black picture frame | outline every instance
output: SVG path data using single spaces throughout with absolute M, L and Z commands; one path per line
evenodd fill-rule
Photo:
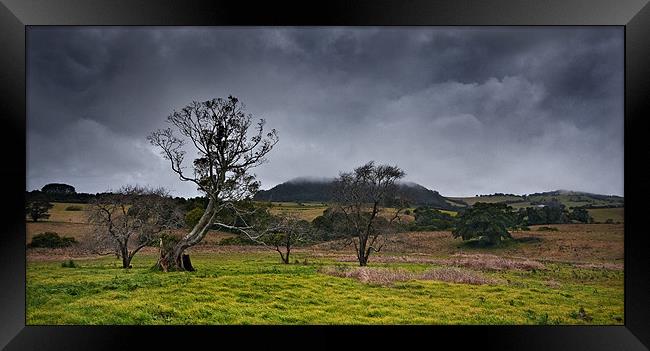
M 129 349 L 141 343 L 150 349 L 177 345 L 186 349 L 193 348 L 192 344 L 204 344 L 214 348 L 233 342 L 239 347 L 252 342 L 272 346 L 329 347 L 361 345 L 405 345 L 415 341 L 432 348 L 443 347 L 464 348 L 469 346 L 512 350 L 647 350 L 650 346 L 650 247 L 643 220 L 643 213 L 650 186 L 644 167 L 650 153 L 645 141 L 648 128 L 650 85 L 650 7 L 647 0 L 606 1 L 586 0 L 412 1 L 350 1 L 340 0 L 291 2 L 209 1 L 105 0 L 0 0 L 0 40 L 2 44 L 0 90 L 3 128 L 2 149 L 6 161 L 0 174 L 4 188 L 4 207 L 0 240 L 0 346 L 10 350 L 37 349 L 55 349 L 70 350 Z M 612 25 L 625 27 L 625 139 L 624 173 L 625 195 L 625 326 L 461 326 L 402 327 L 394 326 L 360 327 L 321 326 L 305 327 L 247 327 L 239 326 L 209 327 L 25 326 L 25 249 L 24 201 L 26 161 L 25 29 L 33 25 Z M 296 342 L 296 335 L 305 341 Z

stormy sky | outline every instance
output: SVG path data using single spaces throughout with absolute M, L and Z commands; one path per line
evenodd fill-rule
M 154 129 L 166 127 L 166 116 L 192 102 L 235 95 L 256 119 L 265 118 L 268 127 L 277 129 L 280 140 L 264 164 L 254 170 L 264 189 L 296 177 L 333 177 L 371 160 L 399 166 L 407 173 L 406 180 L 419 183 L 446 196 L 467 196 L 498 192 L 521 194 L 562 189 L 623 195 L 623 27 L 289 27 L 214 28 L 176 27 L 30 27 L 27 34 L 27 189 L 39 189 L 51 181 L 74 185 L 78 192 L 99 192 L 129 184 L 165 186 L 176 196 L 198 196 L 194 185 L 180 182 L 158 151 L 145 140 Z

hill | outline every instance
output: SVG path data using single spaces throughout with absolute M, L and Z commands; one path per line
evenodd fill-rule
M 568 208 L 582 207 L 591 209 L 624 207 L 624 198 L 620 196 L 595 194 L 583 192 L 563 190 L 557 190 L 555 191 L 543 192 L 524 195 L 507 194 L 497 193 L 489 195 L 480 195 L 473 197 L 465 197 L 449 198 L 452 200 L 464 203 L 470 206 L 477 202 L 500 203 L 505 203 L 515 208 L 526 207 L 545 204 L 551 202 L 559 202 L 563 204 Z
M 327 202 L 332 199 L 333 185 L 333 179 L 321 179 L 297 178 L 280 184 L 268 190 L 261 190 L 254 196 L 254 200 L 261 201 L 288 202 Z M 453 210 L 457 208 L 453 201 L 448 200 L 437 192 L 416 183 L 408 182 L 399 183 L 399 192 L 408 199 L 414 205 L 428 205 L 440 209 Z

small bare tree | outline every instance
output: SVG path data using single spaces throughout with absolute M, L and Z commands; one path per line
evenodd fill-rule
M 245 107 L 237 98 L 230 96 L 226 99 L 219 98 L 201 102 L 193 102 L 179 111 L 175 111 L 166 119 L 172 127 L 154 132 L 147 138 L 151 143 L 161 149 L 163 157 L 170 161 L 172 171 L 176 173 L 181 181 L 193 182 L 200 191 L 207 195 L 208 203 L 202 216 L 190 232 L 168 248 L 162 251 L 157 267 L 163 270 L 186 270 L 182 258 L 184 251 L 202 241 L 211 226 L 218 225 L 224 228 L 246 230 L 247 226 L 236 227 L 220 222 L 219 215 L 225 210 L 237 211 L 236 206 L 237 202 L 252 196 L 259 188 L 259 183 L 249 171 L 266 161 L 265 157 L 278 141 L 277 133 L 274 129 L 265 134 L 264 130 L 265 120 L 260 120 L 257 124 L 256 131 L 249 136 L 252 115 L 245 113 Z M 183 148 L 188 143 L 198 154 L 189 172 L 183 164 L 186 152 Z
M 375 165 L 372 160 L 366 164 L 357 168 L 353 172 L 341 173 L 334 183 L 334 210 L 343 213 L 345 217 L 345 231 L 350 243 L 354 244 L 355 250 L 360 266 L 366 266 L 371 252 L 379 252 L 383 246 L 385 242 L 381 235 L 396 230 L 395 225 L 401 221 L 400 215 L 405 203 L 398 198 L 396 182 L 405 176 L 405 172 L 396 166 L 382 165 Z M 396 207 L 393 214 L 387 213 L 386 206 L 391 201 Z
M 103 194 L 91 204 L 89 212 L 89 222 L 94 225 L 93 237 L 90 243 L 95 253 L 115 253 L 122 261 L 123 268 L 130 268 L 133 257 L 143 248 L 157 243 L 162 234 L 182 225 L 182 215 L 164 188 L 151 189 L 137 186 L 125 186 L 114 192 Z
M 291 214 L 282 214 L 275 217 L 274 222 L 268 230 L 266 236 L 260 239 L 266 244 L 274 246 L 276 251 L 279 253 L 283 263 L 287 264 L 290 263 L 290 255 L 292 247 L 300 243 L 305 241 L 310 237 L 312 230 L 310 223 L 306 220 L 302 220 Z

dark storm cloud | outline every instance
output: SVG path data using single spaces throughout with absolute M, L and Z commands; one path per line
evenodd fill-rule
M 542 27 L 286 28 L 255 28 L 35 27 L 28 32 L 28 188 L 38 188 L 51 181 L 69 182 L 82 191 L 100 191 L 127 183 L 166 185 L 180 195 L 196 195 L 193 186 L 179 182 L 145 138 L 150 131 L 164 126 L 165 116 L 189 102 L 232 94 L 242 99 L 254 116 L 263 118 L 280 133 L 280 142 L 269 157 L 269 163 L 255 169 L 265 188 L 298 176 L 329 177 L 372 159 L 398 165 L 407 171 L 407 178 L 448 195 L 469 195 L 494 192 L 525 193 L 563 188 L 601 193 L 623 194 L 623 31 L 616 27 Z

